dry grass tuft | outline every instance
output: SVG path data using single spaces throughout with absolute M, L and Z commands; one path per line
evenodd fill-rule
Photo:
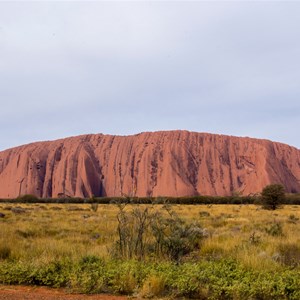
M 91 212 L 91 204 L 79 204 L 70 206 L 63 204 L 48 204 L 43 205 L 27 204 L 19 205 L 17 209 L 26 213 L 14 213 L 14 204 L 2 204 L 0 212 L 5 212 L 5 218 L 0 218 L 0 260 L 9 258 L 30 261 L 50 261 L 67 258 L 77 260 L 84 256 L 89 255 L 108 257 L 109 251 L 117 238 L 117 218 L 118 208 L 114 205 L 101 205 Z M 238 260 L 248 268 L 269 269 L 279 268 L 284 265 L 298 265 L 300 257 L 300 251 L 298 246 L 300 239 L 300 232 L 297 225 L 300 215 L 300 206 L 287 206 L 275 211 L 258 210 L 255 205 L 194 205 L 174 205 L 173 210 L 182 218 L 190 222 L 199 222 L 207 234 L 200 247 L 199 254 L 200 259 L 212 260 L 226 258 L 233 258 Z M 150 277 L 148 284 L 150 290 L 160 289 L 160 279 Z M 145 294 L 147 289 L 145 284 Z M 157 209 L 161 208 L 158 204 Z M 155 294 L 160 292 L 151 292 Z

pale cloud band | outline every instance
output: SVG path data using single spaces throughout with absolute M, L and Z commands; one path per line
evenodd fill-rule
M 300 88 L 299 84 L 300 72 L 300 18 L 300 2 L 121 2 L 0 2 L 0 150 L 36 140 L 46 140 L 86 133 L 130 134 L 151 130 L 184 129 L 188 130 L 265 138 L 290 144 L 300 148 L 298 129 L 300 125 Z

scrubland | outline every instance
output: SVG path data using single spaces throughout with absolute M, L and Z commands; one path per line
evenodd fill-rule
M 172 205 L 167 208 L 162 205 L 110 205 L 72 204 L 24 204 L 0 203 L 0 213 L 5 214 L 0 220 L 0 284 L 23 284 L 42 285 L 66 288 L 69 292 L 92 293 L 115 293 L 147 298 L 172 298 L 181 297 L 201 299 L 300 299 L 300 206 L 288 205 L 274 211 L 262 210 L 259 206 L 251 205 Z M 138 217 L 145 217 L 143 243 L 140 252 L 126 252 L 131 246 L 127 244 L 120 250 L 120 227 L 126 220 L 126 238 L 138 231 L 137 223 L 129 218 L 134 210 Z M 159 212 L 159 219 L 168 220 L 171 211 L 176 220 L 172 223 L 160 222 L 154 224 L 163 227 L 161 238 L 169 245 L 163 249 L 164 244 L 159 242 L 157 234 L 152 237 L 147 227 L 151 226 L 152 216 Z M 168 255 L 168 250 L 173 251 L 181 248 L 176 255 Z M 197 239 L 191 240 L 191 235 L 198 231 Z M 125 214 L 120 222 L 120 210 Z M 173 236 L 168 235 L 176 227 Z

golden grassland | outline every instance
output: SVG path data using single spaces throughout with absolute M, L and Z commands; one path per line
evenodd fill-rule
M 274 211 L 264 210 L 254 205 L 172 205 L 170 209 L 186 224 L 201 224 L 202 234 L 199 246 L 194 248 L 193 252 L 176 262 L 164 257 L 147 256 L 142 259 L 114 257 L 114 253 L 118 234 L 117 230 L 118 222 L 117 216 L 120 211 L 120 206 L 112 204 L 97 205 L 93 204 L 32 204 L 0 203 L 0 270 L 0 284 L 24 284 L 45 285 L 53 287 L 63 287 L 72 292 L 91 293 L 115 293 L 147 298 L 162 297 L 173 299 L 180 297 L 204 299 L 300 299 L 300 206 L 288 205 Z M 126 205 L 124 211 L 130 212 L 138 208 L 141 213 L 147 207 L 153 214 L 157 211 L 168 216 L 168 210 L 161 205 Z
M 118 207 L 114 205 L 99 205 L 97 211 L 93 211 L 90 204 L 23 204 L 19 205 L 1 203 L 0 212 L 4 213 L 5 217 L 0 219 L 0 252 L 3 247 L 10 249 L 9 257 L 17 260 L 36 261 L 41 261 L 45 262 L 66 257 L 77 260 L 84 256 L 93 255 L 104 257 L 108 256 L 113 243 L 117 240 L 117 219 Z M 257 269 L 266 269 L 275 270 L 281 267 L 283 263 L 288 264 L 296 263 L 300 258 L 300 250 L 296 250 L 300 247 L 300 232 L 299 228 L 300 206 L 286 206 L 275 211 L 263 210 L 258 206 L 250 205 L 172 205 L 173 210 L 181 217 L 190 222 L 198 221 L 205 230 L 205 236 L 199 250 L 199 257 L 208 259 L 232 258 L 236 259 L 246 267 Z M 25 211 L 16 213 L 11 209 L 17 206 L 22 207 Z M 160 204 L 152 209 L 160 209 Z M 125 208 L 131 210 L 130 204 Z M 291 252 L 286 254 L 287 248 Z

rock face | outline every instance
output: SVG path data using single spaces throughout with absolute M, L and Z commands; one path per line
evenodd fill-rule
M 260 192 L 265 185 L 272 183 L 282 183 L 288 192 L 300 192 L 300 150 L 290 146 L 265 140 L 180 131 L 163 131 L 154 133 L 148 132 L 130 136 L 116 136 L 99 134 L 74 137 L 48 142 L 39 142 L 10 149 L 0 152 L 0 198 L 11 198 L 26 194 L 34 194 L 41 197 L 75 196 L 79 197 L 100 196 L 119 196 L 123 195 L 138 196 L 169 196 L 202 195 L 230 195 L 235 192 L 239 192 L 244 195 Z

